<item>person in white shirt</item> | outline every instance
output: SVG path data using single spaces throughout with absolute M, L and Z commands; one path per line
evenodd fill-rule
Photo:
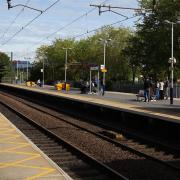
M 160 85 L 158 80 L 157 79 L 155 86 L 156 96 L 156 100 L 159 100 L 159 89 Z
M 161 80 L 159 83 L 160 96 L 160 100 L 163 100 L 164 98 L 164 82 Z

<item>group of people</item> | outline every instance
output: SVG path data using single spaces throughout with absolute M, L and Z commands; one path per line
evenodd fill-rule
M 166 99 L 166 100 L 168 99 L 169 91 L 169 82 L 167 78 L 164 82 L 163 80 L 157 81 L 159 80 L 153 81 L 153 79 L 151 77 L 149 78 L 145 78 L 144 83 L 144 94 L 145 102 L 147 101 L 149 102 L 151 100 L 161 100 Z
M 81 88 L 80 88 L 81 90 L 81 94 L 86 94 L 90 92 L 93 94 L 95 94 L 99 92 L 100 92 L 100 93 L 103 97 L 105 93 L 105 87 L 102 80 L 99 81 L 99 91 L 98 88 L 98 82 L 97 82 L 93 80 L 91 83 L 91 91 L 90 89 L 90 85 L 89 81 L 81 81 Z

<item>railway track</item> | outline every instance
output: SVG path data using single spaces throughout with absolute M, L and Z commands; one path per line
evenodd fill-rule
M 59 166 L 71 177 L 74 179 L 81 180 L 79 179 L 88 180 L 98 180 L 100 179 L 107 180 L 111 178 L 119 180 L 120 179 L 124 180 L 128 180 L 128 178 L 113 170 L 107 166 L 88 155 L 84 152 L 74 146 L 70 143 L 59 137 L 54 134 L 47 129 L 41 126 L 35 122 L 31 119 L 18 112 L 14 109 L 12 107 L 8 106 L 3 103 L 6 107 L 7 108 L 15 114 L 19 116 L 18 118 L 12 118 L 11 121 L 15 126 L 19 129 L 38 147 L 48 156 Z
M 27 106 L 34 108 L 42 113 L 47 113 L 54 118 L 56 118 L 62 121 L 62 120 L 70 124 L 75 127 L 99 137 L 119 147 L 124 148 L 127 150 L 137 154 L 137 155 L 142 156 L 145 158 L 150 159 L 157 162 L 167 166 L 174 170 L 179 171 L 179 166 L 169 163 L 169 161 L 180 160 L 171 158 L 175 155 L 163 153 L 165 152 L 163 151 L 155 151 L 155 148 L 149 147 L 149 148 L 145 145 L 137 143 L 139 142 L 134 142 L 131 140 L 123 138 L 120 138 L 120 141 L 114 140 L 106 136 L 106 130 L 102 128 L 96 128 L 92 130 L 91 126 L 89 129 L 83 127 L 82 123 L 80 126 L 77 122 L 75 124 L 74 120 L 72 123 L 72 117 L 70 122 L 69 119 L 67 122 L 66 117 L 67 116 L 61 115 L 60 114 L 61 117 L 58 116 L 55 111 L 44 109 L 37 105 L 30 103 L 23 101 L 25 100 L 17 99 L 22 103 L 23 103 Z M 53 154 L 50 154 L 50 158 L 52 155 L 54 158 Z

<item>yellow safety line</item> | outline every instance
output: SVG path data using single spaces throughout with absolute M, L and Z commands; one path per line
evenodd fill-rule
M 15 133 L 0 133 L 0 136 L 10 136 L 15 135 Z
M 0 131 L 4 130 L 13 129 L 13 128 L 6 126 L 2 126 L 2 124 L 0 122 L 1 126 Z M 15 130 L 15 129 L 14 128 L 14 130 Z
M 37 153 L 32 153 L 28 152 L 14 151 L 3 151 L 3 154 L 5 152 L 11 154 L 16 154 L 29 155 L 40 155 Z M 1 152 L 0 151 L 0 153 L 1 153 Z
M 0 152 L 9 151 L 15 150 L 23 147 L 32 146 L 29 144 L 24 144 L 14 147 L 9 148 L 1 151 Z
M 14 129 L 6 129 L 8 130 L 1 131 L 1 134 L 8 132 L 11 132 L 16 130 Z
M 19 164 L 15 166 L 19 167 L 30 168 L 44 170 L 50 170 L 55 168 L 43 167 L 37 166 L 27 165 Z
M 25 145 L 30 143 L 24 142 L 16 142 L 6 141 L 8 142 L 4 141 L 2 142 L 0 142 L 2 145 L 2 143 L 5 144 L 10 144 L 21 145 Z
M 1 139 L 0 142 L 6 141 L 7 140 L 16 138 L 22 136 L 20 135 L 14 135 L 14 137 L 10 137 Z
M 30 160 L 35 159 L 39 157 L 41 157 L 41 156 L 39 153 L 38 155 L 34 155 L 33 157 L 26 158 L 22 160 L 17 161 L 10 163 L 0 163 L 2 166 L 0 166 L 0 169 L 3 168 L 14 166 L 15 166 L 20 163 Z
M 37 178 L 42 177 L 45 175 L 52 173 L 54 170 L 55 172 L 55 169 L 51 169 L 45 172 L 43 172 L 31 177 L 27 177 L 26 180 L 32 180 Z

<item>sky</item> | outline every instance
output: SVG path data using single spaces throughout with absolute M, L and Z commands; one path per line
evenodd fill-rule
M 102 4 L 106 5 L 137 8 L 138 6 L 137 0 L 60 0 L 50 8 L 41 14 L 37 11 L 19 6 L 14 7 L 8 10 L 7 0 L 0 0 L 0 51 L 6 53 L 10 56 L 10 52 L 13 52 L 13 60 L 20 60 L 31 59 L 32 62 L 35 57 L 35 53 L 36 49 L 42 45 L 46 44 L 47 45 L 52 43 L 54 39 L 61 38 L 74 38 L 78 40 L 92 35 L 92 33 L 86 33 L 88 32 L 94 29 L 99 28 L 105 25 L 109 25 L 118 22 L 120 22 L 112 26 L 116 27 L 129 27 L 133 29 L 135 28 L 134 22 L 138 20 L 138 18 L 134 18 L 124 21 L 125 17 L 112 12 L 103 12 L 99 17 L 99 13 L 98 9 L 89 5 L 98 5 Z M 44 11 L 46 9 L 58 0 L 11 0 L 11 5 L 14 6 L 20 4 L 25 4 L 36 9 Z M 116 12 L 128 17 L 132 17 L 134 15 L 134 11 L 129 10 L 112 9 Z M 33 22 L 27 25 L 32 19 L 36 18 Z M 78 36 L 85 33 L 86 35 Z M 108 10 L 106 8 L 101 10 Z

